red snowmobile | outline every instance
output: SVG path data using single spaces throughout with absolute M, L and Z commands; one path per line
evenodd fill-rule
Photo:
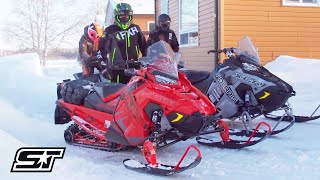
M 148 55 L 139 60 L 142 67 L 140 70 L 128 69 L 124 72 L 128 75 L 133 76 L 128 84 L 111 83 L 103 82 L 94 83 L 81 79 L 59 83 L 60 92 L 55 115 L 55 124 L 64 124 L 72 120 L 73 124 L 66 130 L 64 136 L 67 143 L 75 145 L 111 151 L 125 150 L 131 147 L 139 147 L 146 158 L 147 164 L 142 164 L 130 159 L 123 160 L 125 167 L 136 171 L 158 175 L 170 175 L 197 166 L 201 160 L 200 150 L 196 146 L 190 145 L 176 166 L 163 165 L 156 162 L 156 151 L 179 142 L 203 135 L 214 133 L 220 133 L 222 141 L 216 142 L 209 140 L 203 144 L 216 147 L 239 149 L 259 143 L 266 138 L 269 134 L 252 141 L 253 133 L 250 138 L 243 141 L 230 139 L 228 126 L 216 114 L 216 108 L 209 99 L 189 82 L 184 74 L 178 71 L 177 64 L 174 58 L 174 53 L 168 44 L 163 41 L 159 41 L 148 48 Z M 196 150 L 198 154 L 192 163 L 183 167 L 179 166 L 190 149 Z M 262 122 L 256 129 L 261 125 L 267 125 L 270 133 L 270 125 Z

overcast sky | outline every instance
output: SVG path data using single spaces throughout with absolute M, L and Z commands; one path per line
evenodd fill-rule
M 12 11 L 14 10 L 15 4 L 19 1 L 17 0 L 0 0 L 0 49 L 4 49 L 2 48 L 8 49 L 8 47 L 11 47 L 10 43 L 5 40 L 4 40 L 6 36 L 5 32 L 2 31 L 3 27 L 5 30 L 5 25 L 12 17 Z M 132 7 L 135 14 L 153 14 L 154 12 L 154 0 L 121 0 L 121 2 L 125 2 L 130 4 Z M 92 0 L 73 0 L 76 2 L 74 7 L 78 9 L 82 9 L 84 8 L 83 4 L 92 2 Z M 92 12 L 92 18 L 94 18 L 94 12 Z M 120 2 L 120 0 L 113 0 L 116 2 Z M 106 4 L 107 4 L 107 0 L 105 0 Z M 79 10 L 79 13 L 83 11 Z

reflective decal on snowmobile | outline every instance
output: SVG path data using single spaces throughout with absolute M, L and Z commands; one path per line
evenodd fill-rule
M 259 98 L 260 99 L 264 99 L 266 98 L 271 94 L 269 93 L 265 91 L 264 90 L 264 95 Z
M 176 113 L 177 117 L 170 122 L 176 122 L 180 121 L 183 117 L 183 115 L 179 113 Z

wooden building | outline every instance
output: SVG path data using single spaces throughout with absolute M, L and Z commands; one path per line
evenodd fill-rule
M 207 50 L 226 47 L 237 47 L 237 43 L 243 36 L 249 36 L 258 49 L 263 65 L 281 55 L 286 55 L 304 58 L 320 58 L 320 0 L 155 0 L 156 16 L 162 13 L 168 13 L 172 19 L 171 28 L 176 32 L 181 48 L 181 52 L 188 68 L 193 69 L 211 70 L 214 66 L 214 62 L 215 56 L 206 54 Z

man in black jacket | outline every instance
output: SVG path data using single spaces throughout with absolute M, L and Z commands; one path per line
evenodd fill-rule
M 157 21 L 157 25 L 156 29 L 150 32 L 147 42 L 147 46 L 149 46 L 161 40 L 165 41 L 170 45 L 174 52 L 178 52 L 179 50 L 179 44 L 176 36 L 173 30 L 170 29 L 171 18 L 166 14 L 162 14 L 158 16 Z
M 131 62 L 137 61 L 139 57 L 140 51 L 144 57 L 146 54 L 146 41 L 144 36 L 139 26 L 132 23 L 133 16 L 133 12 L 131 6 L 125 3 L 120 3 L 116 5 L 114 12 L 115 17 L 115 24 L 111 25 L 104 30 L 104 35 L 101 39 L 100 44 L 100 49 L 109 55 L 108 62 L 108 66 L 111 76 L 111 82 L 125 83 L 129 82 L 130 78 L 124 75 L 124 69 L 138 67 L 138 66 Z

